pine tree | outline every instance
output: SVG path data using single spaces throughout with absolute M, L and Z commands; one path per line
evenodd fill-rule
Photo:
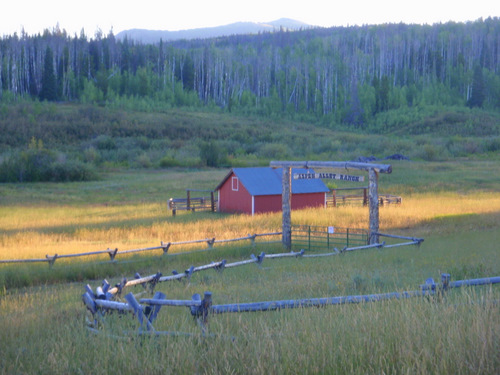
M 50 47 L 47 45 L 44 62 L 44 67 L 42 75 L 42 85 L 41 90 L 39 96 L 41 100 L 54 101 L 58 99 L 57 90 L 56 78 L 54 70 L 53 57 L 53 53 Z

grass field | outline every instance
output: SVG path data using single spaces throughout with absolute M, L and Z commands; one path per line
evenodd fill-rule
M 213 250 L 177 256 L 141 255 L 114 264 L 86 259 L 79 261 L 57 261 L 51 269 L 45 264 L 26 266 L 0 264 L 0 374 L 46 373 L 57 374 L 158 373 L 217 373 L 254 374 L 275 373 L 496 374 L 500 365 L 500 291 L 498 286 L 470 288 L 452 291 L 443 299 L 423 299 L 245 314 L 227 314 L 211 318 L 208 330 L 216 336 L 204 340 L 186 308 L 163 308 L 155 325 L 157 329 L 192 333 L 193 337 L 134 338 L 117 339 L 106 335 L 96 336 L 85 329 L 86 310 L 81 301 L 84 285 L 98 286 L 105 277 L 113 284 L 138 272 L 144 275 L 160 271 L 164 274 L 221 259 L 234 260 L 246 259 L 252 253 L 283 251 L 279 245 L 259 244 L 255 246 L 216 246 Z M 483 161 L 435 163 L 394 162 L 392 175 L 380 175 L 380 192 L 402 195 L 403 205 L 382 207 L 380 211 L 381 231 L 425 238 L 421 246 L 359 251 L 329 258 L 265 260 L 262 268 L 251 265 L 218 273 L 211 271 L 195 274 L 189 282 L 160 284 L 157 288 L 170 298 L 189 299 L 193 293 L 212 292 L 215 304 L 364 294 L 417 289 L 429 276 L 439 280 L 440 272 L 449 272 L 454 280 L 500 275 L 500 164 Z M 160 241 L 175 241 L 216 237 L 221 239 L 281 230 L 281 215 L 248 216 L 201 213 L 184 213 L 172 218 L 166 207 L 167 198 L 183 196 L 186 188 L 209 189 L 215 187 L 228 170 L 115 172 L 96 182 L 85 183 L 0 185 L 0 259 L 44 257 L 48 254 L 62 254 L 114 248 L 125 249 L 159 245 Z M 368 209 L 354 206 L 333 209 L 300 211 L 292 213 L 292 223 L 367 228 Z M 133 317 L 112 315 L 108 318 L 105 332 L 121 335 L 123 329 L 137 329 Z

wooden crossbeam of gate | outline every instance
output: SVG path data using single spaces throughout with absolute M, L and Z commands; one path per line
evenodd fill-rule
M 388 164 L 379 164 L 343 161 L 270 161 L 270 167 L 275 168 L 283 168 L 282 181 L 282 243 L 286 249 L 291 249 L 291 182 L 291 168 L 302 168 L 306 169 L 313 168 L 344 169 L 351 169 L 368 171 L 369 179 L 369 187 L 368 191 L 369 197 L 369 227 L 370 235 L 369 244 L 378 243 L 379 219 L 378 180 L 378 173 L 386 173 L 390 174 L 392 171 L 392 166 Z

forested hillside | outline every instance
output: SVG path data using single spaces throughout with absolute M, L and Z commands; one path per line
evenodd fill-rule
M 372 155 L 380 159 L 395 153 L 412 159 L 441 160 L 456 158 L 479 158 L 498 159 L 500 146 L 500 18 L 465 23 L 449 23 L 429 26 L 400 24 L 277 32 L 209 39 L 143 44 L 97 32 L 93 37 L 68 35 L 57 28 L 42 35 L 15 35 L 0 38 L 0 182 L 88 180 L 96 177 L 95 172 L 115 168 L 217 167 L 267 165 L 271 159 L 293 159 L 351 160 Z
M 118 41 L 112 33 L 105 35 L 99 31 L 92 37 L 71 35 L 57 28 L 40 35 L 13 35 L 0 38 L 0 96 L 4 102 L 20 96 L 50 101 L 73 101 L 119 106 L 131 98 L 143 98 L 144 107 L 217 106 L 227 111 L 268 115 L 306 115 L 327 124 L 340 123 L 363 127 L 371 123 L 376 115 L 387 110 L 430 104 L 477 107 L 500 110 L 500 18 L 489 18 L 468 23 L 452 23 L 429 25 L 395 24 L 311 29 L 292 32 L 286 31 L 212 39 L 142 44 L 128 40 Z

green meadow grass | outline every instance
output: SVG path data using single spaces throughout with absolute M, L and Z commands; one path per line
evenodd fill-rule
M 163 307 L 155 324 L 155 329 L 187 333 L 192 336 L 140 337 L 124 334 L 123 330 L 135 331 L 139 327 L 134 317 L 115 314 L 107 316 L 101 334 L 97 335 L 85 329 L 89 316 L 81 300 L 85 284 L 98 287 L 105 277 L 114 285 L 123 277 L 132 278 L 135 272 L 146 275 L 160 271 L 165 275 L 222 259 L 230 261 L 246 259 L 252 254 L 282 252 L 281 245 L 257 243 L 254 248 L 247 243 L 243 245 L 216 246 L 213 250 L 166 256 L 159 250 L 147 256 L 135 255 L 111 264 L 107 255 L 99 259 L 59 260 L 51 269 L 46 264 L 28 265 L 5 265 L 0 267 L 0 374 L 83 374 L 136 373 L 159 374 L 300 374 L 311 373 L 334 374 L 497 374 L 500 364 L 500 286 L 472 287 L 451 291 L 442 298 L 414 298 L 410 300 L 241 314 L 227 314 L 211 317 L 208 329 L 214 337 L 201 338 L 200 329 L 186 308 Z M 380 175 L 381 191 L 403 195 L 403 206 L 381 209 L 381 219 L 391 223 L 387 230 L 426 239 L 420 246 L 365 250 L 324 258 L 265 260 L 260 268 L 253 264 L 220 272 L 211 270 L 194 274 L 190 281 L 161 283 L 155 288 L 173 299 L 190 299 L 193 293 L 212 292 L 214 304 L 236 303 L 379 293 L 420 289 L 419 285 L 431 277 L 438 281 L 442 272 L 450 273 L 453 280 L 500 275 L 500 212 L 495 209 L 499 182 L 499 165 L 478 161 L 457 163 L 393 163 L 393 175 Z M 39 241 L 48 241 L 55 251 L 73 239 L 87 236 L 103 248 L 110 247 L 127 232 L 132 234 L 124 243 L 132 247 L 139 236 L 152 245 L 156 242 L 155 231 L 162 235 L 177 224 L 189 228 L 182 236 L 225 229 L 229 235 L 254 233 L 255 228 L 280 227 L 279 216 L 263 216 L 253 220 L 225 215 L 183 213 L 174 218 L 161 208 L 150 215 L 147 211 L 171 197 L 183 196 L 186 187 L 211 188 L 226 174 L 228 170 L 178 171 L 171 172 L 116 172 L 92 183 L 0 185 L 1 235 L 0 249 L 33 246 Z M 340 208 L 324 216 L 311 212 L 298 213 L 292 217 L 299 221 L 334 220 L 342 216 L 359 214 L 358 209 Z M 446 205 L 436 211 L 428 210 L 416 221 L 418 203 L 439 205 L 448 200 L 471 208 L 455 212 Z M 140 286 L 128 290 L 148 297 Z M 78 222 L 87 227 L 83 233 L 77 229 Z M 29 223 L 31 230 L 23 231 L 23 224 Z M 60 216 L 69 223 L 61 226 Z M 485 208 L 491 200 L 492 209 Z
M 471 373 L 494 374 L 499 364 L 500 315 L 498 303 L 500 292 L 497 287 L 479 287 L 450 291 L 443 301 L 436 298 L 415 298 L 411 300 L 257 313 L 219 315 L 210 318 L 209 331 L 216 337 L 201 339 L 199 329 L 186 308 L 163 307 L 155 324 L 156 329 L 188 333 L 193 337 L 115 338 L 110 335 L 124 336 L 123 330 L 137 330 L 138 325 L 132 316 L 110 315 L 100 336 L 85 330 L 86 310 L 80 299 L 86 281 L 20 289 L 4 296 L 1 301 L 0 324 L 1 373 L 131 373 L 307 373 Z M 453 279 L 483 277 L 500 269 L 497 246 L 499 235 L 491 230 L 470 238 L 466 236 L 442 236 L 428 238 L 421 246 L 361 251 L 329 258 L 265 260 L 261 269 L 254 264 L 235 269 L 229 269 L 220 274 L 212 270 L 194 274 L 189 282 L 171 282 L 158 285 L 156 289 L 164 292 L 169 298 L 188 299 L 194 293 L 212 292 L 214 304 L 365 294 L 393 291 L 416 290 L 429 276 L 439 280 L 439 272 L 451 272 Z M 188 259 L 179 256 L 157 265 L 159 270 L 183 269 L 204 259 L 199 252 Z M 214 250 L 207 259 L 225 258 L 227 250 Z M 242 257 L 253 251 L 265 251 L 268 247 L 244 250 L 233 249 Z M 100 280 L 89 280 L 93 287 L 100 285 Z M 131 288 L 134 293 L 141 293 L 142 287 Z

